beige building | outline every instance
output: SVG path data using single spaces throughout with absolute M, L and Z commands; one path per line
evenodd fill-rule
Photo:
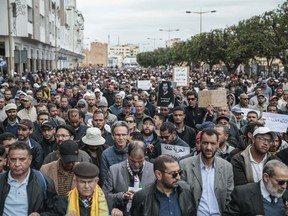
M 109 56 L 121 56 L 122 58 L 129 57 L 136 57 L 136 56 L 139 52 L 139 47 L 138 45 L 130 44 L 125 44 L 127 45 L 122 45 L 110 46 L 109 49 Z
M 92 42 L 90 48 L 91 49 L 85 49 L 84 54 L 85 52 L 85 57 L 82 62 L 82 66 L 91 66 L 95 67 L 99 66 L 106 67 L 108 66 L 108 44 L 106 43 Z

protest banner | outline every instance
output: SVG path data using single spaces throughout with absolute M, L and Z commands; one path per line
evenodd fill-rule
M 189 84 L 189 67 L 174 67 L 173 70 L 173 81 L 177 83 L 177 86 L 188 86 Z
M 159 84 L 159 88 L 157 100 L 157 106 L 163 107 L 167 107 L 172 108 L 174 107 L 174 96 L 172 83 L 169 81 L 163 81 Z
M 177 145 L 173 145 L 161 143 L 161 152 L 162 154 L 166 154 L 174 157 L 178 159 L 179 159 L 189 154 L 190 154 L 190 147 L 186 147 Z
M 227 105 L 226 92 L 226 90 L 224 89 L 220 89 L 218 90 L 207 90 L 199 91 L 198 94 L 198 106 L 201 107 L 207 107 L 208 105 L 212 105 L 215 107 L 223 106 Z
M 139 89 L 146 90 L 150 90 L 151 86 L 150 80 L 139 80 L 137 81 L 138 85 L 137 84 L 138 88 Z

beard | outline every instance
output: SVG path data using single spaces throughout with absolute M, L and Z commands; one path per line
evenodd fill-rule
M 271 181 L 272 180 L 269 180 L 266 186 L 267 191 L 273 196 L 277 198 L 278 198 L 282 197 L 285 191 L 285 190 L 284 188 L 283 192 L 278 192 L 277 188 L 274 187 Z

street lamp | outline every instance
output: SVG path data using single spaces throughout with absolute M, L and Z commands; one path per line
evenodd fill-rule
M 154 44 L 154 51 L 155 49 L 155 41 L 158 40 L 162 40 L 162 38 L 149 38 L 148 36 L 147 40 L 153 40 Z
M 205 11 L 199 10 L 201 11 L 186 11 L 186 13 L 190 13 L 199 14 L 200 16 L 200 35 L 202 32 L 202 14 L 210 13 L 214 13 L 217 11 L 215 10 L 209 11 Z
M 170 42 L 171 44 L 170 37 L 170 32 L 179 31 L 179 29 L 172 29 L 168 28 L 170 29 L 159 29 L 159 31 L 164 31 L 168 32 L 168 36 L 169 48 L 170 46 Z M 167 44 L 166 45 L 167 47 Z

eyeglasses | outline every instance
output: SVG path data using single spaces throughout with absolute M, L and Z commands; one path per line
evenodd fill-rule
M 288 180 L 278 180 L 274 178 L 277 182 L 278 185 L 281 186 L 282 186 L 286 183 L 288 183 Z M 272 178 L 273 178 L 273 177 L 272 176 Z
M 58 138 L 62 137 L 63 138 L 69 137 L 71 135 L 63 134 L 56 134 L 55 137 Z
M 159 171 L 167 174 L 173 176 L 171 177 L 175 178 L 179 175 L 180 175 L 180 177 L 183 172 L 184 171 L 180 169 L 180 170 L 177 171 L 179 172 L 168 172 L 161 170 L 159 170 Z
M 257 139 L 261 142 L 263 143 L 266 142 L 270 144 L 274 143 L 273 142 L 273 140 L 271 139 L 267 139 L 263 137 L 259 137 L 255 138 Z
M 160 136 L 161 138 L 166 140 L 170 138 L 169 137 L 172 135 L 170 134 L 165 136 Z
M 188 101 L 191 101 L 189 100 L 193 101 L 197 98 L 187 98 Z

